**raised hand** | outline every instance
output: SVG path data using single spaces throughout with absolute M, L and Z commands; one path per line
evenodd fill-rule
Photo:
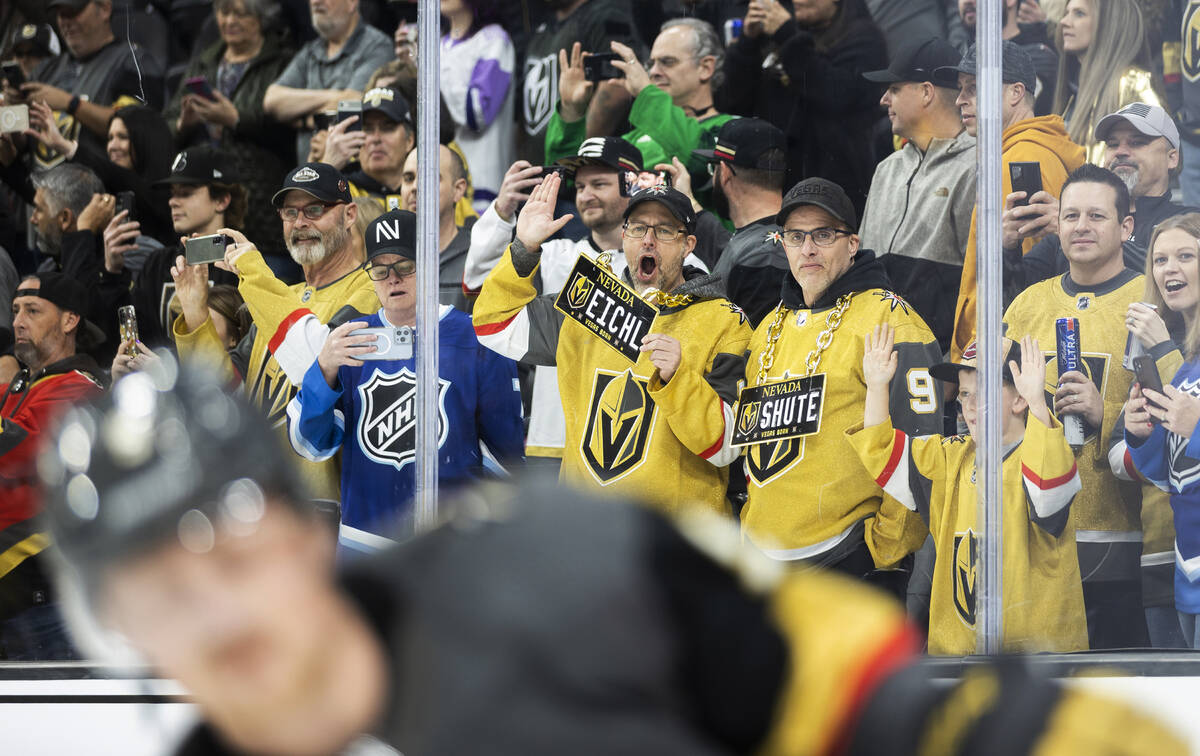
M 595 83 L 586 79 L 583 64 L 584 55 L 580 42 L 574 42 L 569 55 L 565 49 L 559 50 L 559 89 L 560 115 L 564 121 L 573 123 L 581 120 L 586 116 L 587 108 L 595 91 Z
M 520 204 L 529 199 L 528 189 L 537 185 L 541 181 L 542 173 L 540 166 L 534 166 L 526 160 L 518 160 L 511 165 L 503 177 L 494 205 L 495 211 L 503 221 L 507 222 L 511 220 Z
M 224 260 L 214 263 L 219 268 L 225 270 L 235 275 L 240 275 L 237 263 L 238 259 L 248 252 L 257 249 L 255 244 L 249 240 L 241 231 L 229 228 L 221 228 L 217 232 L 233 238 L 233 242 L 226 247 Z
M 361 129 L 347 131 L 348 127 L 359 121 L 360 116 L 351 116 L 331 126 L 324 144 L 324 154 L 321 161 L 332 165 L 340 170 L 353 160 L 357 158 L 366 138 L 364 133 Z
M 58 126 L 52 110 L 48 104 L 43 101 L 29 102 L 30 128 L 24 131 L 25 135 L 35 139 L 51 150 L 67 156 L 73 156 L 77 145 L 63 136 Z
M 115 199 L 114 195 L 103 193 L 94 194 L 89 203 L 80 213 L 76 221 L 76 228 L 82 231 L 86 230 L 96 234 L 101 234 L 111 220 L 115 206 Z
M 116 274 L 124 269 L 124 258 L 126 253 L 137 248 L 136 240 L 140 232 L 140 223 L 136 221 L 127 221 L 128 211 L 123 209 L 108 224 L 103 233 L 104 253 L 104 262 L 105 268 L 109 273 Z
M 874 331 L 866 333 L 864 340 L 863 373 L 865 382 L 868 388 L 879 388 L 887 390 L 898 366 L 898 356 L 894 349 L 894 329 L 887 323 L 875 326 Z
M 1021 356 L 1020 364 L 1011 359 L 1008 364 L 1017 393 L 1027 402 L 1030 412 L 1048 428 L 1051 424 L 1050 413 L 1045 398 L 1046 363 L 1041 351 L 1038 340 L 1027 334 L 1020 340 Z
M 1060 417 L 1064 414 L 1082 415 L 1093 428 L 1100 428 L 1103 417 L 1103 401 L 1095 384 L 1080 371 L 1070 371 L 1061 375 L 1054 400 L 1054 413 Z
M 1059 203 L 1054 196 L 1044 191 L 1035 192 L 1028 205 L 1016 206 L 1016 202 L 1025 199 L 1027 193 L 1019 191 L 1006 195 L 1002 223 L 1002 246 L 1006 249 L 1016 249 L 1024 238 L 1036 235 L 1056 234 L 1058 230 Z
M 185 322 L 189 331 L 194 331 L 202 326 L 209 317 L 208 306 L 209 285 L 207 264 L 188 265 L 184 256 L 179 254 L 170 271 L 172 278 L 176 285 L 176 295 L 180 303 Z M 186 238 L 180 238 L 181 246 L 186 244 Z
M 530 196 L 518 217 L 515 231 L 516 237 L 529 252 L 539 253 L 541 244 L 560 230 L 574 215 L 568 214 L 558 218 L 553 217 L 562 178 L 557 174 L 551 174 L 530 192 Z
M 613 66 L 624 74 L 625 87 L 632 97 L 636 98 L 641 91 L 651 83 L 648 72 L 638 60 L 632 48 L 613 40 L 610 44 L 612 51 L 618 54 L 620 58 L 612 62 Z

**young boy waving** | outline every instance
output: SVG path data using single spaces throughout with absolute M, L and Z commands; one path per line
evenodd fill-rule
M 999 414 L 1002 425 L 1002 543 L 1002 647 L 1005 652 L 1068 651 L 1088 648 L 1081 581 L 1069 505 L 1081 487 L 1075 461 L 1059 423 L 1052 415 L 1045 400 L 1045 363 L 1037 340 L 1026 335 L 1019 344 L 1003 338 L 1004 370 Z M 849 441 L 884 492 L 881 515 L 887 507 L 902 507 L 922 518 L 933 536 L 936 552 L 930 611 L 929 652 L 954 655 L 976 653 L 976 606 L 980 525 L 977 506 L 975 436 L 979 415 L 977 400 L 976 343 L 970 344 L 959 361 L 935 365 L 930 371 L 935 378 L 958 385 L 957 397 L 970 435 L 945 438 L 934 435 L 913 438 L 892 427 L 889 415 L 889 387 L 897 366 L 891 330 L 886 324 L 865 337 L 863 372 L 867 384 L 863 427 L 847 431 Z

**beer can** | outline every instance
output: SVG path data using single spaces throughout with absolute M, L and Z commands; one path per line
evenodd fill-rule
M 1060 377 L 1066 372 L 1082 370 L 1079 321 L 1075 318 L 1058 318 L 1056 322 L 1056 342 L 1058 373 Z M 1075 414 L 1065 414 L 1060 418 L 1068 444 L 1076 451 L 1084 445 L 1084 431 L 1083 418 Z
M 1127 341 L 1122 362 L 1122 366 L 1127 370 L 1131 372 L 1135 370 L 1134 361 L 1136 358 L 1147 354 L 1147 350 L 1133 333 L 1129 332 L 1127 335 Z M 1141 305 L 1152 310 L 1156 310 L 1157 306 L 1150 303 L 1140 302 Z

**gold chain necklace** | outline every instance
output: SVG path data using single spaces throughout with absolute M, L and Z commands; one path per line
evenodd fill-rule
M 684 294 L 671 294 L 655 289 L 641 297 L 646 301 L 652 304 L 667 308 L 681 307 L 690 304 L 694 298 L 690 295 Z M 597 264 L 611 274 L 613 270 L 611 264 L 612 253 L 604 252 L 597 256 Z
M 828 313 L 825 323 L 826 327 L 817 337 L 816 348 L 809 352 L 805 361 L 806 376 L 812 376 L 819 365 L 822 354 L 831 344 L 834 333 L 841 324 L 845 312 L 849 305 L 852 295 L 848 293 L 838 298 L 833 309 Z M 773 319 L 767 330 L 767 339 L 765 348 L 760 354 L 759 369 L 755 385 L 762 385 L 774 361 L 778 341 L 782 333 L 784 321 L 789 310 L 780 303 L 777 308 Z

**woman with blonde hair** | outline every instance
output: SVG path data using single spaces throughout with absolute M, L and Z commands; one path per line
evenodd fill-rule
M 1094 128 L 1101 118 L 1132 102 L 1141 102 L 1161 106 L 1165 101 L 1153 79 L 1142 13 L 1136 0 L 1068 0 L 1065 14 L 1059 23 L 1056 38 L 1060 58 L 1053 108 L 1065 120 L 1071 140 L 1087 148 L 1089 163 L 1104 165 L 1104 143 L 1094 140 Z
M 1150 562 L 1162 563 L 1161 575 L 1156 576 L 1143 567 L 1143 589 L 1173 579 L 1174 617 L 1167 606 L 1156 606 L 1147 600 L 1146 618 L 1153 646 L 1200 646 L 1196 620 L 1200 607 L 1200 506 L 1200 434 L 1196 433 L 1200 419 L 1200 214 L 1190 213 L 1169 218 L 1154 229 L 1146 264 L 1146 291 L 1143 302 L 1132 303 L 1127 311 L 1126 327 L 1162 370 L 1165 361 L 1174 364 L 1186 359 L 1173 375 L 1161 374 L 1162 392 L 1134 383 L 1124 413 L 1124 452 L 1110 457 L 1114 466 L 1129 461 L 1141 477 L 1169 493 L 1172 517 L 1153 491 L 1143 494 L 1142 516 L 1146 557 L 1163 556 Z M 1169 642 L 1173 634 L 1182 642 Z

